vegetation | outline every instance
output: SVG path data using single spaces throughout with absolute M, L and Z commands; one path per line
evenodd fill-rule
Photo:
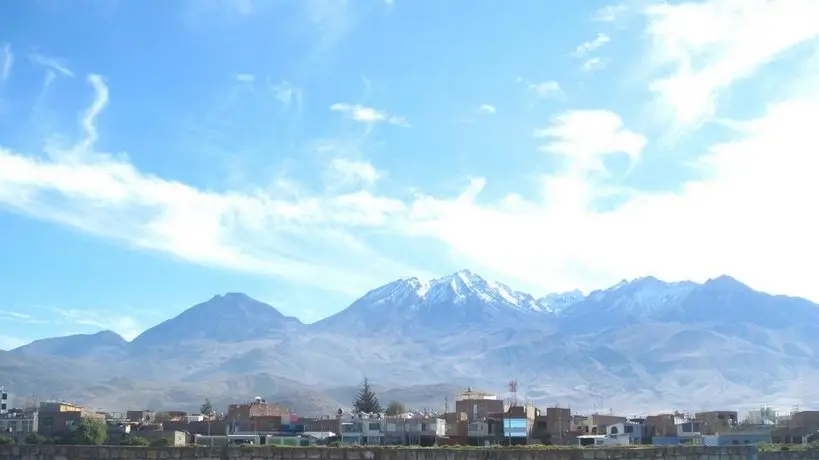
M 82 445 L 102 445 L 106 443 L 107 439 L 107 426 L 105 421 L 89 417 L 83 417 L 77 429 L 73 432 L 68 440 L 69 444 Z
M 367 413 L 381 413 L 382 411 L 379 401 L 372 389 L 366 377 L 365 377 L 356 399 L 353 403 L 353 411 L 358 414 Z
M 204 415 L 209 417 L 213 415 L 214 411 L 214 409 L 209 399 L 205 399 L 205 402 L 201 405 L 200 410 L 200 414 Z
M 385 415 L 390 416 L 396 416 L 407 412 L 404 404 L 396 400 L 392 400 L 388 405 L 385 411 Z
M 161 438 L 157 438 L 150 442 L 150 446 L 153 447 L 166 447 L 171 445 L 171 443 L 169 439 L 165 437 L 159 437 Z
M 27 435 L 24 440 L 25 445 L 26 444 L 32 445 L 53 444 L 54 440 L 35 432 L 32 432 Z
M 138 436 L 129 436 L 123 440 L 120 444 L 128 446 L 150 446 L 150 441 L 144 437 Z
M 2 436 L 1 438 L 0 436 L 0 445 L 2 445 L 13 444 L 15 440 L 9 437 Z

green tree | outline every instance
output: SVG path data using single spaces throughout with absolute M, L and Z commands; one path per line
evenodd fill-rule
M 171 442 L 169 438 L 165 437 L 161 437 L 155 439 L 150 442 L 150 446 L 155 447 L 163 447 L 170 446 Z
M 36 432 L 32 432 L 27 435 L 24 440 L 25 444 L 34 445 L 48 444 L 52 440 Z
M 121 442 L 121 445 L 134 446 L 150 446 L 150 441 L 144 437 L 138 436 L 129 436 Z
M 382 411 L 379 401 L 372 389 L 366 377 L 365 378 L 353 405 L 354 412 L 359 414 L 364 413 L 381 413 Z
M 200 414 L 210 417 L 214 412 L 213 406 L 212 405 L 209 399 L 205 399 L 205 401 L 200 407 Z
M 0 445 L 5 445 L 14 443 L 14 441 L 12 438 L 4 436 L 0 436 Z
M 396 400 L 392 400 L 388 405 L 385 411 L 385 415 L 390 416 L 396 416 L 407 412 L 404 404 Z
M 102 420 L 89 417 L 82 417 L 80 424 L 72 434 L 70 439 L 73 444 L 84 445 L 103 445 L 107 440 L 107 424 Z

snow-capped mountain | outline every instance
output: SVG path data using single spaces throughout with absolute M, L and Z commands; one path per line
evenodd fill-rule
M 606 394 L 628 407 L 689 407 L 693 396 L 701 406 L 727 407 L 752 402 L 817 398 L 819 391 L 807 383 L 819 378 L 819 306 L 804 299 L 763 294 L 725 275 L 702 283 L 685 282 L 671 283 L 649 277 L 619 283 L 586 296 L 576 291 L 536 298 L 464 270 L 434 280 L 400 279 L 366 293 L 346 309 L 318 323 L 305 324 L 243 294 L 220 295 L 146 331 L 130 344 L 109 333 L 51 339 L 0 354 L 0 363 L 8 384 L 36 386 L 43 394 L 56 391 L 82 401 L 122 403 L 124 386 L 133 405 L 155 407 L 155 401 L 200 401 L 206 398 L 235 397 L 236 392 L 267 395 L 277 387 L 276 399 L 304 401 L 304 385 L 327 396 L 328 386 L 355 385 L 366 375 L 384 386 L 416 385 L 415 395 L 431 403 L 442 395 L 432 384 L 474 385 L 502 389 L 510 377 L 525 382 L 526 396 L 536 401 L 582 404 Z M 79 369 L 68 383 L 62 371 L 52 375 L 42 369 L 64 369 L 68 364 Z M 346 401 L 338 400 L 327 404 L 333 410 Z
M 552 310 L 547 303 L 538 301 L 531 295 L 514 290 L 501 283 L 489 281 L 468 270 L 462 270 L 443 277 L 427 281 L 411 278 L 400 279 L 370 291 L 341 312 L 317 323 L 316 327 L 323 330 L 353 330 L 363 334 L 378 334 L 384 331 L 421 332 L 425 331 L 440 332 L 452 328 L 460 330 L 488 325 L 518 327 L 528 324 L 532 321 L 545 323 L 553 318 Z

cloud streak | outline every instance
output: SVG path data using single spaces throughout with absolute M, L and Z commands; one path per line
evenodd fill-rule
M 14 61 L 14 56 L 10 43 L 5 43 L 0 50 L 0 82 L 6 82 L 10 78 Z
M 391 115 L 383 111 L 370 107 L 357 104 L 339 103 L 331 105 L 330 110 L 342 113 L 353 120 L 371 125 L 379 123 L 385 123 L 405 127 L 410 127 L 405 117 Z

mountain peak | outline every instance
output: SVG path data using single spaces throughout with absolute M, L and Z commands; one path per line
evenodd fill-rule
M 703 285 L 704 287 L 723 290 L 734 289 L 750 289 L 748 286 L 732 277 L 727 275 L 721 275 L 715 278 L 707 280 Z

